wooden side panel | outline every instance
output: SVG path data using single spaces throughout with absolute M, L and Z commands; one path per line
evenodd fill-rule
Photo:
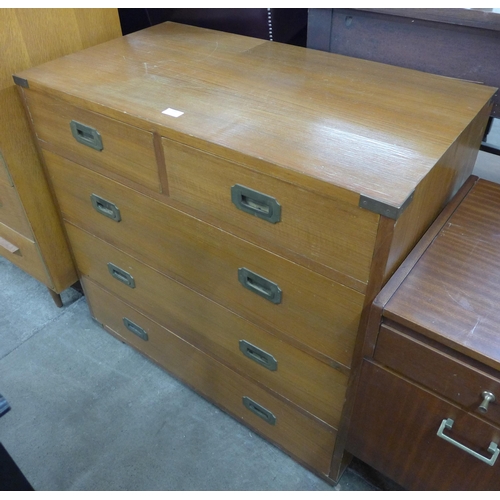
M 28 238 L 33 240 L 33 235 L 28 221 L 21 203 L 16 192 L 15 188 L 0 181 L 0 222 L 10 227 Z
M 469 176 L 472 172 L 491 108 L 488 104 L 467 127 L 443 156 L 436 165 L 425 177 L 416 188 L 413 201 L 397 221 L 395 227 L 393 245 L 386 264 L 384 282 L 386 282 L 408 254 L 439 213 Z
M 71 285 L 77 278 L 62 231 L 49 189 L 46 183 L 22 103 L 12 79 L 12 74 L 43 62 L 122 35 L 117 9 L 38 9 L 0 9 L 0 45 L 2 49 L 0 56 L 0 108 L 2 112 L 0 123 L 0 149 L 31 225 L 41 254 L 46 261 L 47 273 L 38 274 L 39 278 L 48 287 L 59 292 Z

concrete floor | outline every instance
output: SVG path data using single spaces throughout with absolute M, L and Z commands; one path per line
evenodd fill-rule
M 364 491 L 396 488 L 358 462 L 348 469 L 337 486 L 331 486 L 303 468 L 279 450 L 194 393 L 136 352 L 112 337 L 90 318 L 85 298 L 72 288 L 63 293 L 64 308 L 56 309 L 45 287 L 0 257 L 0 390 L 13 409 L 0 418 L 0 441 L 13 458 L 35 490 L 54 491 L 78 490 L 137 491 L 167 490 L 172 491 L 320 491 Z M 474 173 L 500 183 L 500 157 L 480 152 Z M 500 123 L 495 123 L 488 141 L 500 145 Z

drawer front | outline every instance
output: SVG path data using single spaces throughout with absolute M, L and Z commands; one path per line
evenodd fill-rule
M 83 231 L 68 224 L 67 228 L 80 273 L 94 280 L 124 300 L 132 304 L 169 329 L 177 333 L 190 343 L 218 358 L 236 370 L 266 386 L 334 427 L 338 426 L 343 405 L 347 381 L 347 376 L 270 335 L 246 320 L 173 280 L 168 278 Z M 134 281 L 133 289 L 121 279 L 112 275 L 106 265 L 110 262 L 119 269 L 131 275 Z M 109 310 L 108 298 L 99 302 Z M 268 364 L 259 363 L 267 355 Z M 276 369 L 272 370 L 273 364 L 271 357 L 276 361 Z M 240 346 L 242 340 L 247 343 Z
M 338 280 L 347 284 L 340 275 L 348 276 L 363 283 L 367 283 L 373 251 L 378 222 L 378 215 L 342 201 L 324 197 L 271 177 L 265 176 L 220 158 L 167 139 L 162 139 L 169 183 L 169 193 L 172 198 L 213 216 L 234 228 L 238 228 L 237 235 L 275 248 L 281 247 L 339 272 Z
M 443 429 L 443 435 L 490 460 L 494 454 L 488 451 L 491 441 L 500 445 L 500 430 L 463 411 L 434 395 L 374 364 L 364 361 L 349 432 L 347 450 L 406 488 L 412 490 L 500 490 L 500 458 L 492 467 L 437 434 L 444 420 L 450 419 L 454 421 L 451 429 Z
M 258 324 L 327 357 L 334 362 L 349 367 L 364 296 L 359 293 L 243 240 L 81 167 L 53 154 L 46 153 L 45 158 L 64 218 L 130 253 L 140 260 L 173 277 Z M 120 211 L 120 222 L 95 210 L 91 202 L 91 194 L 97 195 Z
M 15 188 L 9 185 L 0 182 L 0 222 L 25 236 L 30 239 L 33 239 L 33 234 L 25 212 Z
M 0 223 L 0 255 L 4 257 L 29 274 L 49 287 L 51 282 L 48 276 L 43 262 L 35 243 L 12 229 Z
M 45 142 L 64 156 L 72 158 L 78 157 L 81 162 L 98 166 L 108 171 L 125 177 L 155 191 L 161 191 L 152 133 L 127 125 L 101 115 L 81 109 L 42 94 L 27 91 L 27 100 L 38 138 L 42 141 L 41 146 Z M 99 139 L 103 148 L 99 150 Z
M 393 328 L 386 326 L 382 326 L 380 332 L 374 357 L 379 363 L 383 364 L 458 404 L 473 413 L 500 425 L 500 375 L 496 378 L 469 365 L 464 362 L 443 353 Z M 487 409 L 479 407 L 483 404 L 485 391 L 495 396 L 495 401 L 488 404 Z
M 92 312 L 95 318 L 106 326 L 117 336 L 142 352 L 169 372 L 230 413 L 240 421 L 248 425 L 299 460 L 325 476 L 328 472 L 336 436 L 335 430 L 297 411 L 253 383 L 141 314 L 105 291 L 106 303 L 101 300 L 103 292 L 87 279 L 83 282 Z M 139 326 L 148 334 L 148 340 L 143 340 L 126 328 L 123 321 L 124 316 Z

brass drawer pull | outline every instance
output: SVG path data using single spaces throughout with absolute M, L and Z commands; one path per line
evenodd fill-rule
M 245 212 L 256 216 L 271 223 L 278 223 L 281 219 L 281 207 L 275 198 L 238 184 L 231 187 L 231 199 L 237 208 Z
M 478 411 L 482 413 L 486 413 L 488 410 L 489 403 L 493 403 L 497 400 L 494 394 L 488 391 L 483 391 L 481 395 L 483 398 L 482 404 L 478 407 Z
M 83 124 L 74 120 L 70 121 L 70 126 L 73 137 L 80 143 L 99 151 L 103 151 L 103 145 L 101 136 L 99 132 L 94 128 Z
M 97 212 L 117 222 L 121 222 L 121 216 L 120 211 L 116 205 L 95 194 L 93 194 L 90 196 L 92 205 Z
M 276 418 L 273 413 L 268 410 L 251 399 L 245 396 L 243 398 L 243 403 L 246 408 L 264 420 L 271 425 L 276 425 Z
M 111 263 L 108 263 L 107 266 L 110 273 L 114 278 L 132 288 L 135 288 L 135 281 L 133 277 L 127 272 Z
M 123 317 L 123 322 L 125 326 L 130 332 L 139 337 L 144 341 L 148 341 L 148 335 L 146 331 L 135 323 L 125 317 Z
M 278 285 L 263 277 L 245 268 L 238 268 L 238 278 L 240 282 L 244 287 L 271 302 L 277 304 L 281 303 L 282 296 L 282 292 Z
M 437 436 L 452 444 L 458 448 L 466 452 L 485 463 L 491 466 L 495 464 L 497 458 L 500 453 L 500 448 L 499 450 L 497 443 L 491 442 L 488 448 L 488 452 L 492 454 L 491 458 L 486 457 L 472 450 L 466 446 L 444 434 L 445 429 L 447 430 L 451 430 L 454 423 L 453 419 L 448 418 L 443 420 L 437 432 Z
M 271 371 L 277 371 L 277 360 L 270 354 L 244 340 L 239 340 L 239 346 L 240 350 L 245 356 L 263 366 Z
M 0 238 L 0 246 L 12 254 L 21 255 L 20 248 L 11 243 L 5 239 L 1 237 Z

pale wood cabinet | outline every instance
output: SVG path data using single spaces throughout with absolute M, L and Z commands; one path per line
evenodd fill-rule
M 112 334 L 127 342 L 322 477 L 336 482 L 348 459 L 344 452 L 349 402 L 349 382 L 356 353 L 357 335 L 366 320 L 366 307 L 471 172 L 486 123 L 495 89 L 469 83 L 276 43 L 167 22 L 16 74 L 16 79 L 33 125 L 93 316 Z
M 0 9 L 0 39 L 2 48 L 0 58 L 0 105 L 2 116 L 0 123 L 0 254 L 44 284 L 49 290 L 57 305 L 62 305 L 59 295 L 62 291 L 77 281 L 78 277 L 64 235 L 59 217 L 37 153 L 23 105 L 12 78 L 13 73 L 111 39 L 122 35 L 117 9 Z

